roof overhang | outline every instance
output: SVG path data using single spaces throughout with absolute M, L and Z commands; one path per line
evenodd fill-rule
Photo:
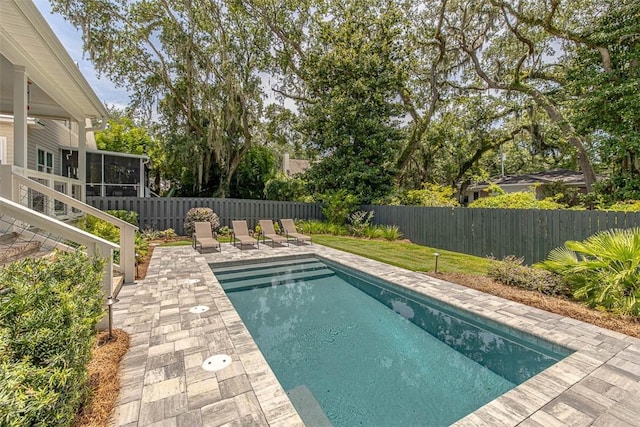
M 92 89 L 77 66 L 31 0 L 0 0 L 0 113 L 13 115 L 13 75 L 14 65 L 25 67 L 29 82 L 29 116 L 56 119 L 70 119 L 74 121 L 83 121 L 87 118 L 101 118 L 107 116 L 106 108 Z

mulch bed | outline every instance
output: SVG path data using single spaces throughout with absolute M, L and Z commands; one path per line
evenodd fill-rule
M 590 308 L 581 303 L 557 297 L 548 296 L 536 291 L 531 291 L 502 284 L 488 277 L 472 275 L 467 275 L 460 273 L 444 273 L 434 274 L 430 273 L 429 275 L 497 296 L 561 315 L 579 320 L 631 336 L 640 337 L 640 318 L 631 316 L 620 316 Z

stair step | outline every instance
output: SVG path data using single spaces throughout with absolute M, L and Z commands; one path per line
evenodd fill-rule
M 308 258 L 302 258 L 288 259 L 279 261 L 263 262 L 254 263 L 248 264 L 239 264 L 231 266 L 225 267 L 212 267 L 215 274 L 228 272 L 245 271 L 259 270 L 266 268 L 280 266 L 284 265 L 288 266 L 292 266 L 298 264 L 319 262 L 316 258 L 310 257 Z
M 254 269 L 246 270 L 235 270 L 224 272 L 214 271 L 214 273 L 220 282 L 228 282 L 240 280 L 244 280 L 247 276 L 251 276 L 252 278 L 272 276 L 283 274 L 300 272 L 303 271 L 311 271 L 326 268 L 326 265 L 320 262 L 311 262 L 313 263 L 296 264 L 292 265 L 290 264 L 266 267 L 258 270 Z
M 18 233 L 14 232 L 9 232 L 11 233 L 7 233 L 0 235 L 0 243 L 5 244 L 9 244 L 15 242 L 18 238 Z
M 283 275 L 268 277 L 261 277 L 238 281 L 234 281 L 227 283 L 221 283 L 224 290 L 228 292 L 238 291 L 264 287 L 275 286 L 288 283 L 292 283 L 298 281 L 308 281 L 332 276 L 335 274 L 331 269 L 326 268 L 305 272 L 301 272 Z
M 15 261 L 29 256 L 39 251 L 41 246 L 41 242 L 35 241 L 31 241 L 29 242 L 25 242 L 15 243 L 11 245 L 4 245 L 0 246 L 0 264 L 5 264 L 10 263 Z

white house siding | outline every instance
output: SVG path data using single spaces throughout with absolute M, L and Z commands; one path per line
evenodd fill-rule
M 77 136 L 75 132 L 71 131 L 61 122 L 50 120 L 40 120 L 44 125 L 44 127 L 39 126 L 35 129 L 30 128 L 28 135 L 29 140 L 28 149 L 28 169 L 37 170 L 37 149 L 40 148 L 52 152 L 54 156 L 54 174 L 61 175 L 61 149 L 68 149 L 71 147 L 77 147 Z
M 0 122 L 0 137 L 6 138 L 6 144 L 7 164 L 13 164 L 13 123 Z

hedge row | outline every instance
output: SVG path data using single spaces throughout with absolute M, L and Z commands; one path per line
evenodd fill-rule
M 0 426 L 69 426 L 78 410 L 88 397 L 87 366 L 91 356 L 91 350 L 96 334 L 96 325 L 104 313 L 104 297 L 101 290 L 101 280 L 103 272 L 103 261 L 77 253 L 55 253 L 52 259 L 29 258 L 13 263 L 0 270 Z

